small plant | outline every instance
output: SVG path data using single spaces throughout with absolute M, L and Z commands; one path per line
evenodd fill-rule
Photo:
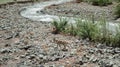
M 120 3 L 116 6 L 115 11 L 116 19 L 119 18 L 120 18 Z
M 113 3 L 109 0 L 89 0 L 88 2 L 92 3 L 92 5 L 102 6 L 106 6 L 110 4 L 111 4 Z
M 64 31 L 68 23 L 67 19 L 63 18 L 58 19 L 60 20 L 55 20 L 51 23 L 53 27 L 52 33 L 57 34 Z

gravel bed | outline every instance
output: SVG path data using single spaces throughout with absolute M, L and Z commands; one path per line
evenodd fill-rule
M 116 48 L 108 47 L 104 45 L 100 44 L 95 44 L 90 42 L 86 40 L 83 40 L 77 37 L 61 35 L 62 34 L 57 34 L 55 35 L 51 33 L 51 27 L 49 23 L 33 21 L 30 20 L 20 16 L 19 13 L 19 11 L 23 8 L 21 7 L 32 5 L 32 3 L 28 3 L 24 4 L 18 4 L 8 5 L 1 8 L 0 9 L 0 67 L 120 67 L 120 63 L 119 65 L 120 59 L 120 48 Z M 63 47 L 65 46 L 66 48 Z
M 106 18 L 106 20 L 110 21 L 114 21 L 115 17 L 114 12 L 116 4 L 117 3 L 113 3 L 112 5 L 100 7 L 98 6 L 93 6 L 89 4 L 84 2 L 78 3 L 73 2 L 69 2 L 67 3 L 56 5 L 52 5 L 45 8 L 42 12 L 47 13 L 45 14 L 56 15 L 62 16 L 77 17 L 86 18 L 90 19 L 93 14 L 95 19 L 96 20 L 100 20 L 104 18 Z

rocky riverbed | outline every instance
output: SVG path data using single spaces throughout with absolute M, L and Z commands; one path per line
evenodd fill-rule
M 74 17 L 72 16 L 76 17 L 85 18 L 91 19 L 91 16 L 95 15 L 94 16 L 95 21 L 96 20 L 100 20 L 104 18 L 108 21 L 112 21 L 116 22 L 114 13 L 115 8 L 116 4 L 116 3 L 111 4 L 113 5 L 104 6 L 100 7 L 102 6 L 94 6 L 90 4 L 85 2 L 77 3 L 73 1 L 72 2 L 64 3 L 65 4 L 53 5 L 49 6 L 45 8 L 42 12 L 47 13 L 45 14 L 54 15 L 63 16 Z M 118 22 L 119 20 L 120 19 L 117 20 Z
M 36 21 L 32 21 L 23 17 L 19 15 L 19 13 L 22 8 L 22 7 L 32 5 L 32 3 L 27 3 L 25 4 L 16 4 L 4 6 L 5 7 L 0 8 L 0 67 L 120 67 L 120 63 L 119 65 L 120 59 L 120 48 L 116 48 L 108 47 L 102 44 L 96 43 L 92 43 L 87 40 L 83 40 L 77 37 L 71 36 L 67 36 L 60 34 L 56 34 L 56 35 L 51 33 L 51 28 L 50 23 L 40 22 Z

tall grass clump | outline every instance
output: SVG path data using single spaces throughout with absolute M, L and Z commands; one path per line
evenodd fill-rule
M 120 24 L 117 25 L 119 25 L 117 29 L 116 27 L 116 33 L 112 36 L 111 37 L 110 42 L 110 46 L 116 47 L 116 46 L 120 47 Z
M 100 36 L 98 41 L 102 43 L 109 44 L 110 44 L 112 36 L 112 32 L 107 28 L 109 27 L 107 21 L 106 23 L 105 19 L 104 19 L 100 21 L 99 24 L 100 28 L 99 32 L 102 33 L 98 36 Z
M 106 6 L 113 3 L 111 2 L 113 1 L 107 0 L 89 0 L 87 1 L 93 5 L 100 6 Z
M 76 36 L 78 31 L 77 30 L 76 26 L 71 23 L 71 24 L 68 25 L 66 31 L 65 29 L 65 33 L 68 33 L 69 35 Z
M 87 19 L 83 21 L 84 20 L 80 19 L 75 20 L 76 22 L 77 23 L 73 23 L 69 24 L 67 20 L 63 18 L 59 19 L 61 20 L 56 20 L 52 22 L 53 29 L 52 31 L 56 34 L 61 32 L 63 33 L 72 35 L 77 36 L 82 39 L 89 39 L 89 41 L 102 43 L 103 44 L 107 44 L 105 45 L 116 47 L 120 47 L 120 24 L 118 23 L 119 24 L 118 27 L 115 27 L 115 32 L 114 32 L 111 30 L 110 29 L 109 23 L 104 20 L 98 21 L 100 22 L 95 22 L 93 18 L 92 21 L 88 20 Z
M 120 0 L 115 0 L 118 2 L 120 2 Z
M 51 23 L 53 27 L 52 32 L 52 33 L 57 34 L 64 31 L 67 26 L 68 22 L 66 18 L 61 18 L 57 20 L 56 18 L 52 23 Z
M 116 6 L 115 11 L 116 18 L 120 18 L 120 3 Z
M 77 3 L 79 3 L 83 1 L 84 0 L 76 0 Z
M 88 39 L 93 41 L 97 39 L 95 38 L 97 38 L 99 33 L 99 29 L 97 23 L 95 23 L 91 21 L 86 21 L 88 20 L 85 21 L 77 20 L 76 24 L 77 28 L 77 35 L 83 38 L 83 39 L 87 39 L 88 37 Z

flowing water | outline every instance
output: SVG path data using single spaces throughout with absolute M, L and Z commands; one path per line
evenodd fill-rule
M 21 11 L 20 13 L 21 15 L 22 16 L 26 18 L 30 19 L 34 21 L 38 21 L 51 22 L 55 19 L 59 19 L 59 17 L 54 15 L 42 14 L 37 13 L 41 11 L 46 7 L 51 5 L 55 5 L 64 3 L 69 2 L 74 0 L 51 0 L 49 1 L 48 1 L 37 3 L 31 6 L 24 7 Z M 107 24 L 107 28 L 113 32 L 114 32 L 117 30 L 115 29 L 119 27 L 117 23 L 109 22 Z M 75 23 L 75 22 L 74 18 L 70 18 L 69 16 L 70 21 L 69 19 L 70 24 L 71 23 Z M 62 17 L 65 18 L 69 18 L 67 17 Z M 83 18 L 82 20 L 84 20 Z
M 50 22 L 54 20 L 52 19 L 56 19 L 60 17 L 57 16 L 44 14 L 41 14 L 41 15 L 37 13 L 39 12 L 45 8 L 45 7 L 55 4 L 55 5 L 67 2 L 71 1 L 73 0 L 51 0 L 46 2 L 41 2 L 37 4 L 31 5 L 33 6 L 24 7 L 24 9 L 20 12 L 21 16 L 26 17 L 24 18 L 28 18 L 34 21 L 41 21 Z

